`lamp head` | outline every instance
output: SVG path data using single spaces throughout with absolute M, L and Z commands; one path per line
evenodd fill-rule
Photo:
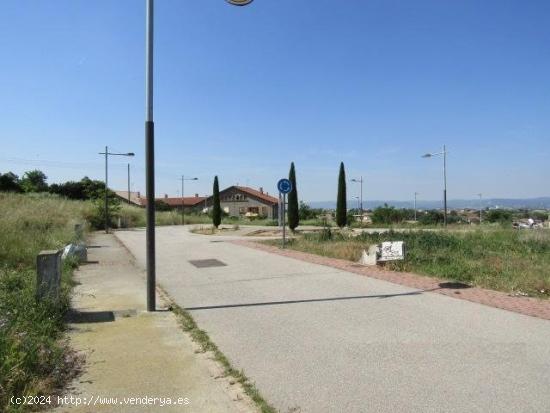
M 431 153 L 427 153 L 423 155 L 422 158 L 429 158 L 433 156 Z
M 130 156 L 132 157 L 136 155 L 132 152 L 130 152 L 125 155 Z
M 237 6 L 245 6 L 251 3 L 254 0 L 226 0 L 229 4 Z

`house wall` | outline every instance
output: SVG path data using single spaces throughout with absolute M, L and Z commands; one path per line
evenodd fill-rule
M 277 205 L 274 206 L 269 203 L 266 203 L 261 200 L 251 196 L 244 192 L 240 191 L 235 188 L 231 188 L 220 193 L 220 203 L 222 210 L 228 211 L 229 215 L 237 217 L 242 216 L 252 208 L 258 208 L 258 214 L 266 216 L 270 219 L 277 219 Z M 210 208 L 211 202 L 207 202 Z

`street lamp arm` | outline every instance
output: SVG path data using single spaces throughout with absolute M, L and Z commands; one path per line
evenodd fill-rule
M 113 153 L 109 152 L 105 153 L 106 152 L 101 152 L 98 154 L 102 155 L 119 156 L 127 156 L 132 157 L 136 155 L 132 152 L 126 153 Z

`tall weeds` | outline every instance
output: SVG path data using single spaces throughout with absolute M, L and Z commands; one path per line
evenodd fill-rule
M 305 235 L 289 244 L 291 248 L 316 254 L 355 261 L 359 259 L 362 250 L 373 244 L 378 244 L 384 241 L 405 240 L 407 252 L 406 260 L 388 263 L 387 268 L 399 271 L 407 271 L 466 282 L 482 287 L 509 292 L 520 292 L 535 296 L 546 298 L 550 297 L 550 230 L 537 230 L 488 229 L 465 231 L 425 231 L 391 232 L 369 234 L 365 233 L 355 237 L 341 233 L 333 232 L 329 238 L 323 233 Z
M 60 248 L 75 238 L 74 224 L 82 223 L 89 207 L 88 202 L 68 201 L 50 195 L 24 195 L 0 193 L 0 411 L 20 411 L 23 407 L 8 404 L 10 396 L 33 395 L 49 395 L 65 381 L 71 370 L 71 354 L 62 339 L 62 332 L 64 328 L 63 317 L 70 303 L 71 275 L 72 263 L 66 260 L 63 272 L 62 287 L 60 300 L 56 302 L 47 301 L 39 302 L 35 299 L 36 285 L 35 258 L 40 250 Z

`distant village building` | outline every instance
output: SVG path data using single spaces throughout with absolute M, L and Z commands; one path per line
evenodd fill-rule
M 236 186 L 230 186 L 220 192 L 220 203 L 222 210 L 230 216 L 237 217 L 258 217 L 272 219 L 276 219 L 278 215 L 278 198 L 271 196 L 261 188 L 257 190 L 248 187 Z M 166 195 L 160 198 L 156 198 L 156 202 L 162 202 L 168 205 L 172 209 L 181 211 L 182 207 L 187 211 L 205 211 L 212 207 L 212 196 L 203 197 L 196 194 L 192 197 L 170 197 Z M 130 203 L 140 207 L 146 207 L 146 197 L 142 197 L 140 192 L 130 192 Z M 128 200 L 128 191 L 114 191 L 118 197 L 127 202 Z
M 172 209 L 181 211 L 182 207 L 187 211 L 199 211 L 206 207 L 205 203 L 206 197 L 202 197 L 197 194 L 191 197 L 184 197 L 183 199 L 180 197 L 169 197 L 166 193 L 164 197 L 156 198 L 155 202 L 162 202 Z M 144 207 L 147 205 L 147 201 L 145 197 L 141 197 L 141 192 L 130 192 L 130 203 L 137 206 Z M 128 191 L 114 191 L 116 195 L 124 201 L 128 202 Z
M 145 205 L 142 202 L 141 194 L 138 190 L 138 192 L 132 192 L 116 190 L 114 192 L 121 200 L 134 205 L 136 206 L 140 206 L 141 207 Z
M 264 217 L 270 219 L 276 219 L 278 214 L 278 198 L 271 196 L 261 188 L 257 190 L 248 187 L 236 186 L 230 186 L 220 192 L 220 203 L 222 210 L 230 216 L 237 217 Z M 207 207 L 211 209 L 212 203 L 212 195 L 206 201 Z

